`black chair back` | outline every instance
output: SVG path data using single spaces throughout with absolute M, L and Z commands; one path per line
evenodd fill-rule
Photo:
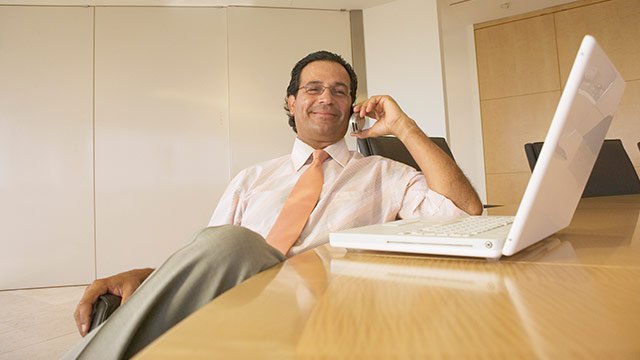
M 590 197 L 631 194 L 640 194 L 640 180 L 628 155 L 624 148 L 620 139 L 607 139 L 603 144 L 583 193 L 582 197 Z M 534 168 L 543 146 L 543 142 L 525 143 L 525 152 L 532 172 Z
M 420 172 L 420 169 L 418 165 L 402 142 L 395 137 L 374 137 L 376 138 L 357 139 L 357 143 L 359 150 L 364 156 L 377 155 L 383 156 L 403 163 L 413 167 Z M 445 139 L 441 137 L 430 137 L 431 140 L 437 145 L 449 156 L 455 161 L 455 159 Z M 503 205 L 483 205 L 484 208 L 498 207 Z
M 380 137 L 361 139 L 357 139 L 358 151 L 365 156 L 378 155 L 398 161 L 413 167 L 417 170 L 420 170 L 418 165 L 402 142 L 397 137 L 390 137 L 384 136 Z M 454 160 L 455 160 L 451 151 L 445 139 L 441 137 L 431 137 L 429 138 Z

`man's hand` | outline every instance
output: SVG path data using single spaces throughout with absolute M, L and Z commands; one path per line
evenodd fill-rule
M 91 322 L 91 314 L 93 305 L 101 295 L 109 293 L 122 297 L 122 304 L 127 300 L 140 285 L 153 271 L 153 269 L 138 269 L 125 272 L 109 277 L 95 280 L 92 284 L 87 287 L 75 311 L 74 315 L 79 334 L 84 337 L 89 330 Z
M 358 104 L 354 108 L 354 113 L 358 113 L 362 117 L 367 116 L 376 120 L 376 122 L 371 128 L 363 130 L 361 132 L 353 134 L 355 137 L 362 138 L 375 137 L 389 135 L 393 135 L 402 140 L 405 134 L 413 128 L 417 128 L 416 123 L 406 115 L 393 98 L 389 96 L 385 95 L 383 96 L 374 96 Z

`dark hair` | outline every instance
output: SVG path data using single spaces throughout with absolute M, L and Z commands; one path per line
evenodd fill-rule
M 286 94 L 284 108 L 288 117 L 288 121 L 293 130 L 297 133 L 294 117 L 289 108 L 287 100 L 290 95 L 297 96 L 300 86 L 300 76 L 302 71 L 309 63 L 317 61 L 328 61 L 337 63 L 343 66 L 350 78 L 350 93 L 352 100 L 351 112 L 356 98 L 357 86 L 357 76 L 351 65 L 343 59 L 340 55 L 323 50 L 312 53 L 306 56 L 296 63 L 291 72 L 291 77 Z

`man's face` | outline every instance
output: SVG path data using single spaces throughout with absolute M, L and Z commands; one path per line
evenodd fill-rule
M 294 115 L 298 138 L 315 148 L 322 148 L 334 143 L 343 138 L 347 130 L 351 104 L 352 100 L 350 94 L 350 79 L 346 70 L 338 63 L 327 61 L 315 61 L 305 66 L 300 75 L 300 84 L 302 88 L 298 90 L 297 96 L 289 96 L 287 100 L 290 112 Z

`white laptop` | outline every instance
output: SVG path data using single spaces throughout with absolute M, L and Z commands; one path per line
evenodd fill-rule
M 400 252 L 493 258 L 512 255 L 568 226 L 572 218 L 623 93 L 625 82 L 593 37 L 587 35 L 583 40 L 564 89 L 535 167 L 515 217 L 475 216 L 458 218 L 434 217 L 399 221 L 344 230 L 330 234 L 330 244 L 335 247 Z

